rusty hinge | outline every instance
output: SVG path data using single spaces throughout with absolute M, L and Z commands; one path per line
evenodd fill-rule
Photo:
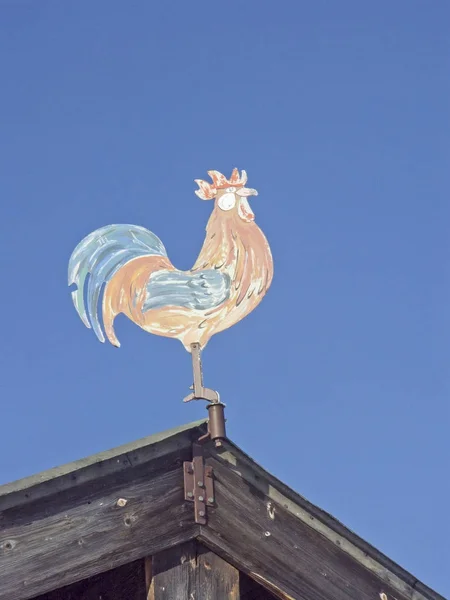
M 207 506 L 213 506 L 215 501 L 214 495 L 213 468 L 205 465 L 202 451 L 202 447 L 198 444 L 193 444 L 193 458 L 192 462 L 183 462 L 185 500 L 194 502 L 194 506 L 195 522 L 204 526 L 207 522 Z

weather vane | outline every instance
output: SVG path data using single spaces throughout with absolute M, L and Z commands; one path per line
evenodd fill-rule
M 234 325 L 256 308 L 270 286 L 273 275 L 273 263 L 270 248 L 266 238 L 254 221 L 254 214 L 246 198 L 258 195 L 256 190 L 246 187 L 247 174 L 234 169 L 229 179 L 217 171 L 207 171 L 213 183 L 195 179 L 199 187 L 195 193 L 203 200 L 214 200 L 214 208 L 207 225 L 205 242 L 194 265 L 189 271 L 180 271 L 173 266 L 161 241 L 156 235 L 143 227 L 123 224 L 105 226 L 95 231 L 82 240 L 75 249 L 69 261 L 69 286 L 76 284 L 77 289 L 72 294 L 74 305 L 83 323 L 94 331 L 101 342 L 105 342 L 105 335 L 114 346 L 120 346 L 114 330 L 114 319 L 120 312 L 149 333 L 178 339 L 192 356 L 194 381 L 191 392 L 184 400 L 204 399 L 209 403 L 210 415 L 223 416 L 223 406 L 216 391 L 203 386 L 201 353 L 212 336 Z M 100 322 L 98 305 L 101 294 L 103 330 Z

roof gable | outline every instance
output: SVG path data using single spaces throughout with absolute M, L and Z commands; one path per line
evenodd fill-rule
M 195 523 L 193 506 L 184 500 L 183 462 L 192 460 L 192 445 L 206 432 L 206 423 L 202 421 L 138 441 L 119 448 L 0 487 L 1 561 L 6 574 L 0 587 L 0 600 L 23 600 L 143 557 L 150 556 L 187 541 L 197 539 L 279 597 L 315 600 L 378 600 L 385 593 L 388 600 L 444 600 L 440 596 L 353 533 L 331 516 L 310 503 L 267 472 L 228 439 L 218 448 L 211 444 L 202 445 L 205 463 L 212 468 L 214 476 L 214 506 L 208 507 L 206 525 Z

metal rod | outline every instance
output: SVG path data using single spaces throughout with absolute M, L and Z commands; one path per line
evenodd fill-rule
M 201 355 L 200 344 L 194 342 L 191 346 L 191 350 L 193 366 L 194 388 L 194 396 L 201 396 L 201 392 L 203 387 L 203 377 L 202 370 Z

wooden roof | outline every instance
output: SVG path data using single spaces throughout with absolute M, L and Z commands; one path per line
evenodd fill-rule
M 207 508 L 207 522 L 203 526 L 194 521 L 194 504 L 185 501 L 183 462 L 192 460 L 193 445 L 206 431 L 206 423 L 202 421 L 169 431 L 0 487 L 0 600 L 24 600 L 195 539 L 261 584 L 279 598 L 306 600 L 443 600 L 442 597 L 352 532 L 331 516 L 310 503 L 266 471 L 228 439 L 218 448 L 208 442 L 203 448 L 205 463 L 213 469 L 214 489 L 214 506 Z

